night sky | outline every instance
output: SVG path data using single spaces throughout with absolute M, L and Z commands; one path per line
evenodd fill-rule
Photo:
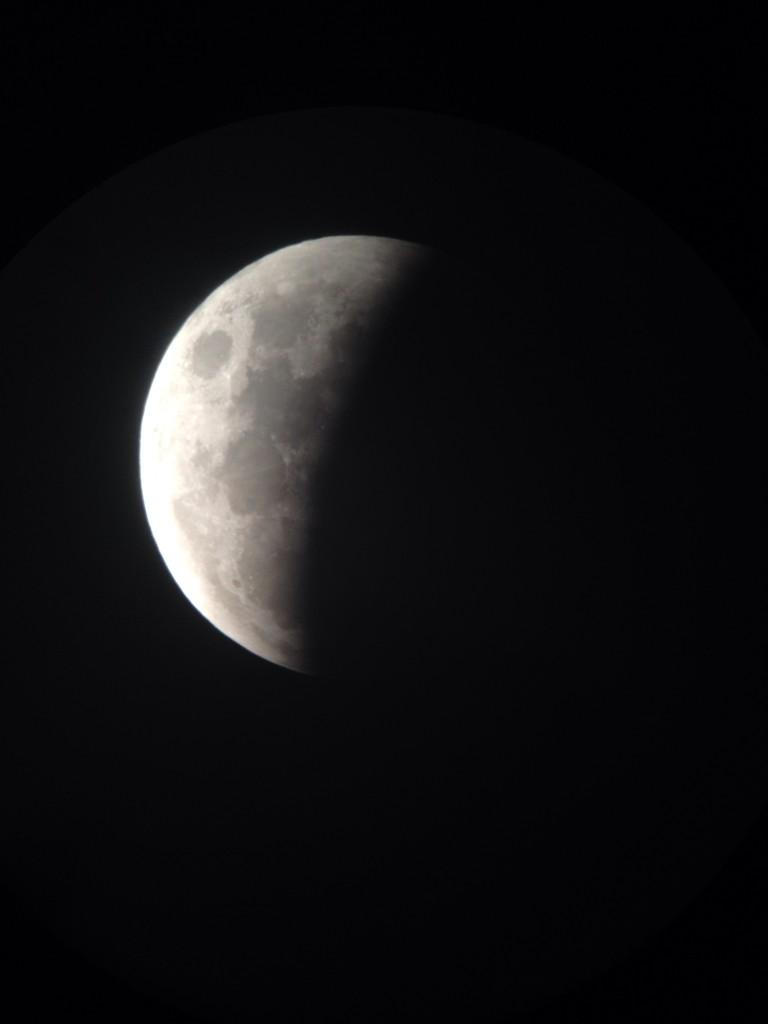
M 762 1019 L 768 1003 L 764 954 L 768 702 L 766 698 L 768 329 L 765 295 L 767 145 L 761 115 L 761 27 L 738 15 L 650 20 L 533 21 L 402 13 L 337 4 L 332 11 L 239 14 L 134 4 L 128 13 L 49 11 L 31 4 L 7 17 L 0 46 L 0 107 L 4 155 L 1 295 L 5 342 L 7 623 L 2 691 L 4 996 L 14 1021 L 419 1020 L 641 1021 L 680 1018 Z M 431 371 L 385 361 L 364 380 L 318 496 L 318 513 L 343 548 L 345 444 L 401 380 L 429 430 L 399 426 L 390 453 L 445 437 L 429 467 L 437 510 L 451 505 L 453 519 L 422 511 L 410 545 L 435 549 L 406 600 L 434 589 L 428 628 L 443 625 L 433 669 L 416 664 L 415 645 L 353 600 L 324 551 L 313 552 L 304 590 L 317 646 L 339 636 L 363 665 L 370 649 L 377 669 L 341 679 L 300 676 L 257 659 L 209 626 L 178 591 L 152 542 L 138 490 L 138 427 L 144 399 L 162 350 L 196 304 L 245 263 L 291 243 L 328 234 L 382 234 L 432 245 L 469 267 L 488 293 L 488 325 L 471 339 L 447 304 L 437 317 L 446 358 Z M 364 582 L 389 568 L 374 550 L 343 568 Z M 360 464 L 359 489 L 380 495 L 379 462 Z M 395 495 L 372 503 L 386 519 L 407 528 Z M 457 416 L 441 395 L 466 396 Z M 456 460 L 470 473 L 451 481 Z

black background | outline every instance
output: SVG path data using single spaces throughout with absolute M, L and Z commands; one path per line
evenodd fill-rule
M 2 229 L 3 261 L 8 260 L 67 205 L 136 160 L 196 133 L 255 114 L 351 103 L 435 110 L 505 127 L 581 161 L 644 202 L 692 246 L 724 282 L 764 341 L 768 336 L 765 301 L 767 144 L 761 114 L 762 25 L 739 15 L 585 17 L 573 14 L 536 22 L 514 14 L 508 24 L 482 11 L 422 14 L 339 4 L 328 10 L 273 12 L 268 6 L 237 15 L 222 8 L 135 6 L 122 12 L 83 5 L 81 14 L 26 5 L 5 17 L 0 75 L 5 182 Z M 531 1012 L 531 1019 L 647 1020 L 712 1012 L 726 1020 L 762 1019 L 768 1000 L 760 936 L 768 922 L 768 891 L 764 882 L 765 822 L 758 824 L 708 889 L 685 914 L 632 959 L 559 1003 Z M 28 917 L 23 893 L 4 891 L 5 995 L 16 1019 L 181 1020 L 193 1018 L 149 1000 L 69 951 Z M 23 449 L 25 433 L 16 416 L 7 433 Z M 14 380 L 5 378 L 5 407 L 13 410 Z M 5 651 L 18 660 L 18 639 L 10 636 Z M 32 556 L 32 572 L 44 577 L 44 560 Z

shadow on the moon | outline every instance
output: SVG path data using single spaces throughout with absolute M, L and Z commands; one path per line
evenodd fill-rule
M 722 360 L 722 348 L 740 329 L 723 297 L 705 302 L 671 255 L 645 264 L 641 246 L 628 267 L 571 268 L 570 320 L 538 364 L 525 340 L 524 297 L 437 258 L 381 318 L 375 353 L 358 382 L 315 485 L 313 532 L 303 589 L 313 663 L 328 679 L 328 696 L 349 714 L 349 770 L 368 780 L 345 811 L 356 823 L 354 843 L 328 867 L 335 877 L 356 879 L 342 904 L 324 909 L 341 920 L 347 977 L 363 992 L 389 976 L 416 992 L 444 993 L 446 1002 L 502 983 L 498 1006 L 522 1003 L 606 962 L 668 918 L 720 858 L 742 808 L 727 779 L 742 753 L 755 754 L 741 702 L 758 700 L 761 666 L 748 637 L 759 625 L 766 551 L 757 520 L 762 484 L 755 470 L 760 402 L 743 362 Z

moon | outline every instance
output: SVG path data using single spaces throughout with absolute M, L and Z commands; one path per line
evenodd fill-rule
M 174 580 L 191 603 L 217 629 L 256 655 L 295 671 L 310 672 L 301 596 L 301 573 L 311 525 L 311 488 L 328 439 L 373 343 L 383 312 L 419 269 L 434 259 L 435 250 L 412 242 L 373 236 L 336 236 L 310 240 L 285 247 L 250 264 L 215 289 L 184 323 L 161 358 L 147 397 L 140 430 L 140 480 L 146 514 L 155 542 Z

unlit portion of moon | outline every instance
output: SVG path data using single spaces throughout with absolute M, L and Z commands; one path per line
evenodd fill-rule
M 310 670 L 306 660 L 306 624 L 301 621 L 300 580 L 310 518 L 309 489 L 330 430 L 365 356 L 381 307 L 431 251 L 411 242 L 368 236 L 341 236 L 317 239 L 290 246 L 250 264 L 214 291 L 182 326 L 162 358 L 148 395 L 141 427 L 140 470 L 144 504 L 153 536 L 174 579 L 191 603 L 222 632 L 259 656 L 298 670 Z

